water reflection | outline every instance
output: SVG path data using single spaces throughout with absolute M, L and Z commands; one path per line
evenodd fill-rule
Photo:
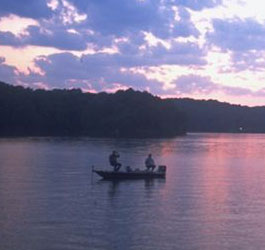
M 265 228 L 265 170 L 264 166 L 265 144 L 265 135 L 192 134 L 187 136 L 173 139 L 133 140 L 117 140 L 80 138 L 8 139 L 0 140 L 0 208 L 1 248 L 9 250 L 18 249 L 32 249 L 37 250 L 56 249 L 126 249 L 130 250 L 139 249 L 145 250 L 150 249 L 207 249 L 211 250 L 232 249 L 263 249 L 265 245 L 263 235 Z M 119 151 L 124 165 L 142 168 L 147 154 L 152 152 L 157 164 L 167 165 L 167 180 L 151 180 L 101 181 L 96 175 L 91 182 L 91 170 L 88 166 L 92 164 L 101 169 L 108 169 L 108 155 L 114 149 Z
M 158 189 L 159 189 L 161 192 L 166 181 L 165 179 L 153 179 L 133 180 L 103 180 L 103 179 L 96 182 L 97 185 L 107 185 L 108 187 L 108 192 L 109 198 L 113 198 L 117 195 L 123 190 L 123 186 L 133 186 L 134 189 L 136 185 L 138 187 L 143 191 L 142 187 L 144 187 L 144 190 L 148 192 L 149 191 L 151 192 L 153 188 Z
M 109 186 L 109 188 L 108 193 L 110 198 L 113 198 L 117 192 L 118 190 L 119 192 L 119 187 L 120 181 L 118 180 L 114 181 L 110 181 Z M 100 182 L 104 182 L 106 181 L 102 181 Z

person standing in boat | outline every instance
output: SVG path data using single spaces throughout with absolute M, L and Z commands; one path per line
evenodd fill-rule
M 154 170 L 156 166 L 155 165 L 155 163 L 152 157 L 152 154 L 149 154 L 145 161 L 145 165 L 147 169 L 147 171 L 152 170 L 150 171 L 154 171 Z
M 114 171 L 117 172 L 118 172 L 122 165 L 122 164 L 118 162 L 118 158 L 121 156 L 117 153 L 119 152 L 113 151 L 111 155 L 110 154 L 109 159 L 110 165 L 114 167 Z

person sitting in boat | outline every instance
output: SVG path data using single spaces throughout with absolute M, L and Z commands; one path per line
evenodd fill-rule
M 121 156 L 117 153 L 119 152 L 113 151 L 111 155 L 110 154 L 109 159 L 110 165 L 114 167 L 114 171 L 116 172 L 119 171 L 120 167 L 121 169 L 122 164 L 118 162 L 118 158 Z
M 145 161 L 145 165 L 147 169 L 147 171 L 152 170 L 150 171 L 154 171 L 154 170 L 156 166 L 155 165 L 155 163 L 152 157 L 152 154 L 149 154 Z

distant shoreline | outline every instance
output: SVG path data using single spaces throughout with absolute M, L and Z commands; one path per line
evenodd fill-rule
M 183 137 L 188 136 L 186 135 L 190 133 L 184 133 L 186 134 L 181 134 L 174 136 L 169 136 L 145 137 L 135 137 L 131 136 L 125 137 L 114 137 L 98 136 L 80 135 L 1 135 L 0 138 L 8 138 L 6 139 L 13 138 L 82 138 L 101 139 L 109 139 L 113 140 L 126 139 L 165 139 L 171 139 L 179 137 Z
M 109 94 L 104 92 L 98 93 L 84 93 L 79 89 L 64 90 L 66 89 L 43 90 L 39 89 L 35 90 L 18 86 L 13 86 L 0 81 L 0 137 L 16 137 L 20 136 L 39 137 L 53 136 L 58 137 L 78 137 L 82 136 L 96 138 L 170 138 L 183 135 L 187 132 L 214 133 L 261 134 L 265 133 L 265 106 L 253 107 L 234 105 L 213 100 L 197 100 L 186 98 L 162 99 L 147 92 L 136 91 L 132 89 L 120 90 L 115 93 Z
M 35 90 L 18 86 L 14 86 L 0 82 L 0 137 L 21 136 L 84 136 L 95 137 L 126 138 L 155 138 L 172 137 L 186 134 L 186 118 L 184 113 L 178 110 L 175 104 L 167 100 L 163 100 L 146 92 L 134 91 L 132 88 L 125 91 L 118 91 L 114 94 L 100 93 L 96 94 L 88 93 L 83 93 L 80 89 L 62 90 L 57 89 L 53 90 Z
M 261 133 L 255 132 L 251 133 L 225 132 L 188 132 L 185 134 L 179 135 L 172 137 L 97 137 L 81 135 L 79 136 L 61 136 L 57 135 L 49 136 L 32 136 L 28 135 L 12 136 L 0 136 L 0 139 L 63 139 L 67 140 L 68 139 L 84 139 L 109 140 L 150 140 L 169 139 L 173 139 L 177 138 L 184 137 L 191 135 L 209 134 L 216 135 L 216 134 L 220 135 L 224 134 L 237 135 L 265 135 L 265 133 Z

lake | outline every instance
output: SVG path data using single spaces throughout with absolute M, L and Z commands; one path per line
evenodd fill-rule
M 85 249 L 110 250 L 151 250 L 200 249 L 204 250 L 243 249 L 265 249 L 265 135 L 255 134 L 188 134 L 187 136 L 170 139 L 102 139 L 80 138 L 22 138 L 0 139 L 0 250 L 81 250 Z M 108 169 L 108 155 L 115 149 L 121 154 L 120 161 L 126 166 L 143 168 L 145 157 L 151 152 L 157 164 L 167 165 L 167 179 L 150 181 L 138 180 L 113 182 L 109 181 L 101 181 L 99 177 L 90 173 L 92 164 L 99 169 Z

